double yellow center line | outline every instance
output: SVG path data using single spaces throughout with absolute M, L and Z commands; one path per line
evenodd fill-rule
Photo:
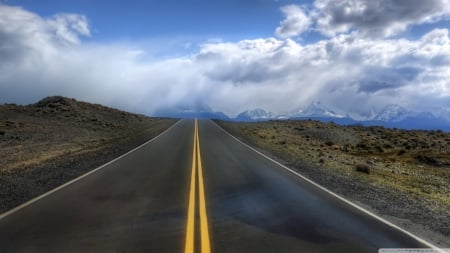
M 191 179 L 190 184 L 189 199 L 187 223 L 186 236 L 185 253 L 193 253 L 195 249 L 194 237 L 195 235 L 195 224 L 196 192 L 196 178 L 198 175 L 198 190 L 199 206 L 200 228 L 200 243 L 201 253 L 210 253 L 210 243 L 208 227 L 208 223 L 205 200 L 205 192 L 204 187 L 202 165 L 198 133 L 198 123 L 196 118 L 194 129 L 194 139 L 192 163 Z

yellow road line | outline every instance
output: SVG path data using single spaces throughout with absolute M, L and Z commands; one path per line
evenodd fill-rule
M 198 170 L 199 193 L 200 222 L 201 242 L 201 252 L 204 253 L 210 253 L 210 243 L 208 227 L 208 222 L 206 208 L 205 193 L 203 179 L 202 163 L 201 160 L 200 148 L 198 132 L 198 125 L 197 127 L 197 148 Z M 197 119 L 196 122 L 194 123 L 197 123 Z
M 198 176 L 199 192 L 198 196 L 199 200 L 200 229 L 200 241 L 201 243 L 200 248 L 202 253 L 211 253 L 210 244 L 210 240 L 209 235 L 207 214 L 206 209 L 205 192 L 204 187 L 202 166 L 200 148 L 198 130 L 198 123 L 196 118 L 194 129 L 194 142 L 193 149 L 192 168 L 189 194 L 188 215 L 187 221 L 186 236 L 185 253 L 193 253 L 195 249 L 194 239 L 195 235 L 195 219 L 196 197 L 196 181 L 197 167 L 198 169 Z
M 186 235 L 185 249 L 185 253 L 194 253 L 194 249 L 195 215 L 195 200 L 196 178 L 196 150 L 197 140 L 196 142 L 197 136 L 197 124 L 195 124 L 194 135 L 194 141 L 192 161 L 192 167 L 190 187 L 189 197 L 188 212 L 187 222 Z

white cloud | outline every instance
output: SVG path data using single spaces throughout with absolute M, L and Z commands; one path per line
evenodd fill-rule
M 74 14 L 60 14 L 55 16 L 51 19 L 47 21 L 49 27 L 55 34 L 57 38 L 64 42 L 75 44 L 79 44 L 79 36 L 90 36 L 90 32 L 87 20 L 85 16 L 78 15 Z
M 187 56 L 161 59 L 148 57 L 151 53 L 144 47 L 138 47 L 123 43 L 113 44 L 86 43 L 80 38 L 90 35 L 89 26 L 85 17 L 72 14 L 60 14 L 46 19 L 23 9 L 0 5 L 0 102 L 32 103 L 45 96 L 58 94 L 117 107 L 143 113 L 151 113 L 162 108 L 203 103 L 230 114 L 236 114 L 243 110 L 260 107 L 277 112 L 282 112 L 305 106 L 313 100 L 321 100 L 338 111 L 351 112 L 365 112 L 382 107 L 387 104 L 396 103 L 410 107 L 440 106 L 437 101 L 448 101 L 450 97 L 450 40 L 447 29 L 435 29 L 417 40 L 374 38 L 360 36 L 355 33 L 342 34 L 312 44 L 302 45 L 290 39 L 265 38 L 235 42 L 211 41 L 199 46 L 199 50 Z
M 286 38 L 298 36 L 302 33 L 308 30 L 311 23 L 311 21 L 309 17 L 301 7 L 296 5 L 288 5 L 281 8 L 281 12 L 282 11 L 286 17 L 282 22 L 281 20 L 279 27 L 276 28 L 275 34 L 282 38 Z

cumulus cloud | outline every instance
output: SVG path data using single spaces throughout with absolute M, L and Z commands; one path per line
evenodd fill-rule
M 450 39 L 447 29 L 434 29 L 417 40 L 376 38 L 369 38 L 353 33 L 340 34 L 314 43 L 302 45 L 291 39 L 263 38 L 235 42 L 209 41 L 199 45 L 199 50 L 183 57 L 152 58 L 148 48 L 119 43 L 103 44 L 83 41 L 83 37 L 91 35 L 86 17 L 74 14 L 59 14 L 47 19 L 20 8 L 0 5 L 0 102 L 32 103 L 45 96 L 58 94 L 138 112 L 151 114 L 160 109 L 200 104 L 206 104 L 214 109 L 233 115 L 245 110 L 259 107 L 278 112 L 288 111 L 307 106 L 312 100 L 320 100 L 337 111 L 362 113 L 382 107 L 387 104 L 396 103 L 412 108 L 430 105 L 436 106 L 439 101 L 447 101 L 450 97 Z
M 394 35 L 404 30 L 411 25 L 433 22 L 445 18 L 449 18 L 450 12 L 450 1 L 448 0 L 362 0 L 316 0 L 314 3 L 314 19 L 317 20 L 317 28 L 324 34 L 330 36 L 355 30 L 362 35 L 370 37 L 386 37 Z
M 414 102 L 411 95 L 414 94 L 430 101 L 438 97 L 449 97 L 450 80 L 448 76 L 450 72 L 450 42 L 447 29 L 436 29 L 416 41 L 406 40 L 370 40 L 361 38 L 352 34 L 338 36 L 331 39 L 303 46 L 291 40 L 268 39 L 206 45 L 197 56 L 196 64 L 204 65 L 197 61 L 207 59 L 206 67 L 202 68 L 202 74 L 212 80 L 234 86 L 233 91 L 237 92 L 257 87 L 261 92 L 251 91 L 258 94 L 245 101 L 254 106 L 263 106 L 269 104 L 278 111 L 291 109 L 304 106 L 312 100 L 323 100 L 331 105 L 344 111 L 363 110 L 382 107 L 387 103 L 397 102 L 412 107 L 422 106 Z
M 281 12 L 282 11 L 286 17 L 282 22 L 281 20 L 279 27 L 276 28 L 275 34 L 280 37 L 283 38 L 295 37 L 306 31 L 309 27 L 311 23 L 310 17 L 305 13 L 304 9 L 299 6 L 295 5 L 288 5 L 281 8 Z

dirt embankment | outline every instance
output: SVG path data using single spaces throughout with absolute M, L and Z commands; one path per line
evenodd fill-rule
M 124 153 L 134 147 L 145 142 L 163 131 L 176 121 L 172 119 L 151 118 L 144 116 L 125 112 L 95 104 L 86 103 L 63 97 L 48 97 L 35 104 L 24 106 L 10 104 L 0 105 L 0 213 L 12 208 L 84 173 Z
M 308 120 L 303 121 L 276 121 L 252 123 L 217 122 L 223 127 L 239 138 L 331 190 L 375 212 L 396 224 L 435 243 L 438 247 L 450 247 L 450 133 L 439 131 L 409 131 L 379 127 L 341 126 L 331 123 L 324 123 Z

